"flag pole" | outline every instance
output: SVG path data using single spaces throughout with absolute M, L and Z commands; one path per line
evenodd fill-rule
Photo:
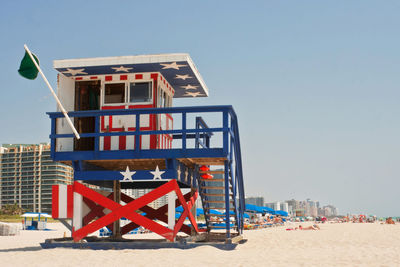
M 41 69 L 34 58 L 31 52 L 28 48 L 26 44 L 24 44 L 24 47 L 26 51 L 30 57 L 41 75 L 51 92 L 66 119 L 77 139 L 80 139 L 80 136 L 73 124 L 65 109 L 64 108 L 59 99 L 55 93 L 52 87 L 45 76 Z

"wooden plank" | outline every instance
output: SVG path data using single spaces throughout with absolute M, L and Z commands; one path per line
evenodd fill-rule
M 225 194 L 216 194 L 206 193 L 202 193 L 202 195 L 207 196 L 225 196 Z M 233 196 L 233 194 L 230 194 L 230 196 Z
M 224 217 L 227 215 L 223 214 L 209 214 L 206 216 L 211 217 L 215 216 L 218 217 Z
M 223 190 L 226 188 L 224 187 L 210 186 L 202 186 L 201 189 L 214 189 Z M 231 185 L 230 188 L 231 189 L 232 189 Z
M 205 182 L 223 182 L 226 180 L 222 179 L 200 179 L 200 181 Z
M 207 200 L 203 202 L 207 203 L 225 203 L 225 201 L 213 200 Z M 230 203 L 233 203 L 235 201 L 231 200 L 230 199 Z
M 225 174 L 225 171 L 199 171 L 200 174 L 206 174 L 204 173 L 215 174 Z

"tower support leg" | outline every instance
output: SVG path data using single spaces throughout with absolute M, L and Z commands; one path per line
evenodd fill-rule
M 121 190 L 120 181 L 116 180 L 114 180 L 113 183 L 113 189 L 114 195 L 113 193 L 114 198 L 114 202 L 120 204 L 121 202 Z M 118 219 L 119 220 L 115 220 L 113 226 L 113 233 L 112 237 L 117 239 L 121 238 L 120 224 L 120 220 Z

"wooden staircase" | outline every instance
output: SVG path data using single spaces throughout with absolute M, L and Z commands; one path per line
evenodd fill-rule
M 232 182 L 230 166 L 227 160 L 224 165 L 219 164 L 213 165 L 209 165 L 210 171 L 199 171 L 198 178 L 198 184 L 199 192 L 204 210 L 204 214 L 208 232 L 225 230 L 228 231 L 234 230 L 238 232 L 237 202 L 234 196 L 235 194 L 234 188 L 235 186 Z M 211 179 L 204 179 L 200 176 L 205 173 L 215 176 Z

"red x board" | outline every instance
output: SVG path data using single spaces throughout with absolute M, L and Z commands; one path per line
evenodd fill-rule
M 121 205 L 93 190 L 77 182 L 74 182 L 73 191 L 105 208 L 111 210 L 111 212 L 73 232 L 72 235 L 75 241 L 79 240 L 107 225 L 108 225 L 121 218 L 124 217 L 132 221 L 132 222 L 160 235 L 169 240 L 173 241 L 176 235 L 181 228 L 186 217 L 188 217 L 197 233 L 198 231 L 197 224 L 193 215 L 190 210 L 193 206 L 197 196 L 197 194 L 190 198 L 188 204 L 182 193 L 176 180 L 172 180 L 139 198 L 130 202 L 124 206 Z M 183 212 L 173 230 L 170 229 L 152 220 L 154 218 L 159 216 L 150 211 L 151 215 L 146 217 L 136 213 L 136 210 L 140 210 L 148 204 L 172 191 L 176 193 L 178 199 L 177 200 L 183 208 Z M 95 213 L 100 215 L 100 213 Z

